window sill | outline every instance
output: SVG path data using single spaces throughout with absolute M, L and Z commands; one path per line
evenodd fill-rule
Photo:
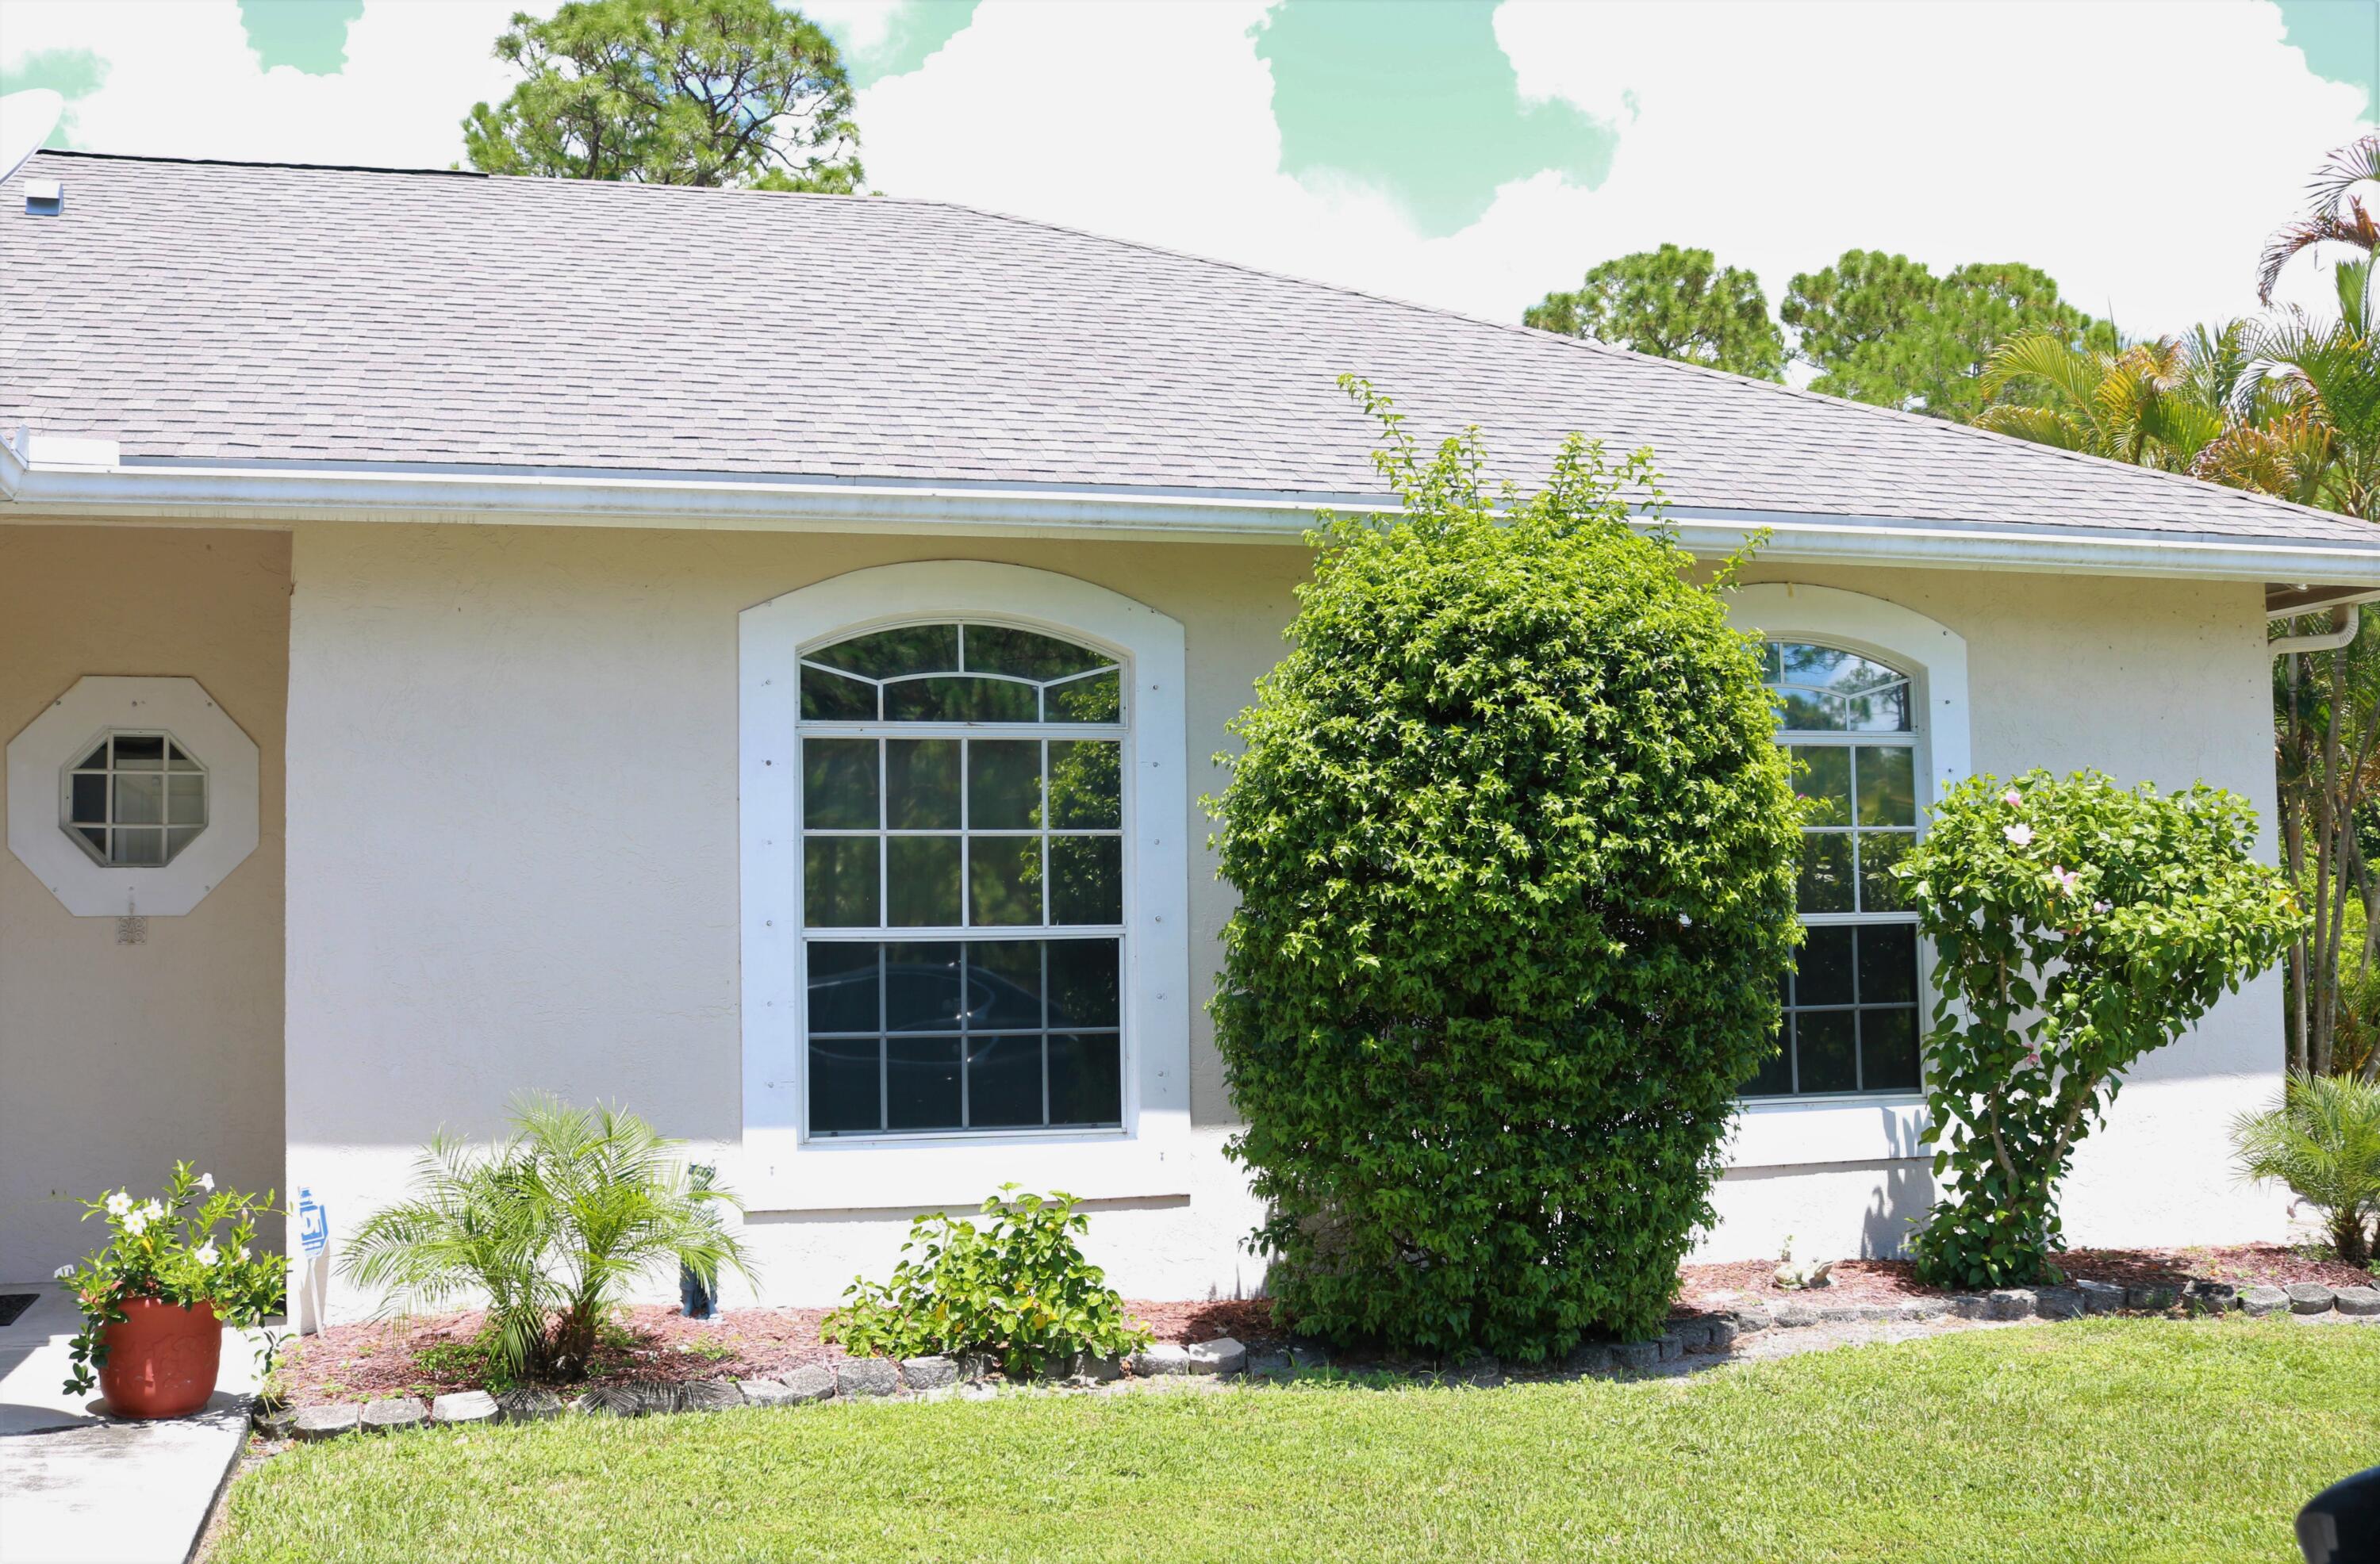
M 756 1212 L 814 1212 L 894 1209 L 972 1210 L 1008 1182 L 1034 1193 L 1062 1192 L 1085 1200 L 1183 1197 L 1192 1193 L 1187 1140 L 1170 1136 L 1129 1138 L 1111 1130 L 1067 1137 L 1000 1135 L 973 1138 L 848 1141 L 828 1138 L 802 1142 L 786 1156 L 771 1156 L 755 1146 L 747 1177 L 748 1208 Z
M 1725 1153 L 1727 1168 L 1741 1169 L 1930 1158 L 1925 1100 L 1919 1093 L 1892 1093 L 1835 1097 L 1746 1099 L 1740 1104 Z

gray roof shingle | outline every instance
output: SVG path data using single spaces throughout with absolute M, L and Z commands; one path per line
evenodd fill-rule
M 311 167 L 191 163 L 42 152 L 25 172 L 66 181 L 62 216 L 0 209 L 0 427 L 116 439 L 127 458 L 403 463 L 1325 496 L 1376 492 L 1372 427 L 1335 383 L 1352 370 L 1392 394 L 1425 440 L 1476 422 L 1499 469 L 1526 480 L 1572 430 L 1623 450 L 1651 445 L 1679 507 L 2369 547 L 2374 531 L 2348 518 L 1974 430 L 1317 284 L 943 203 Z

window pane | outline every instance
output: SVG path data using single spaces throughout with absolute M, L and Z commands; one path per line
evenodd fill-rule
M 162 770 L 164 767 L 164 738 L 154 734 L 141 735 L 119 734 L 115 735 L 115 765 L 117 770 Z
M 103 827 L 79 828 L 79 833 L 103 860 L 107 857 L 107 832 Z
M 1912 748 L 1898 746 L 1859 746 L 1855 751 L 1858 772 L 1859 823 L 1864 826 L 1912 827 L 1915 823 Z
M 1798 910 L 1804 913 L 1846 912 L 1854 909 L 1852 879 L 1852 852 L 1849 834 L 1805 832 L 1803 841 L 1803 859 L 1797 899 Z
M 1858 996 L 1860 1004 L 1914 1004 L 1916 997 L 1915 929 L 1905 926 L 1865 926 L 1858 930 Z
M 195 826 L 187 827 L 177 826 L 167 829 L 166 833 L 166 858 L 169 862 L 200 835 L 203 828 Z
M 1845 726 L 1852 731 L 1867 733 L 1903 732 L 1910 729 L 1907 685 L 1901 685 L 1879 691 L 1851 695 L 1844 698 Z
M 1779 713 L 1779 725 L 1788 731 L 1813 732 L 1840 731 L 1846 726 L 1840 698 L 1830 695 L 1792 686 L 1781 686 L 1774 691 Z
M 107 819 L 106 795 L 107 779 L 103 774 L 76 774 L 70 780 L 70 818 L 72 822 L 103 823 Z
M 115 823 L 154 824 L 163 822 L 164 775 L 155 773 L 119 773 L 115 778 L 115 799 L 113 818 Z
M 967 945 L 967 1024 L 970 1029 L 1037 1029 L 1046 1024 L 1042 1012 L 1042 943 L 1037 940 L 978 941 Z
M 1741 1090 L 1739 1095 L 1749 1097 L 1790 1094 L 1791 1087 L 1790 1044 L 1791 1018 L 1789 1014 L 1779 1031 L 1776 1052 L 1764 1061 L 1752 1079 Z
M 805 946 L 808 964 L 808 1025 L 813 1033 L 845 1032 L 875 1033 L 881 1028 L 879 984 L 880 947 L 872 942 L 811 941 Z
M 1919 1052 L 1913 1008 L 1860 1011 L 1860 1026 L 1864 1072 L 1864 1085 L 1867 1091 L 1914 1090 L 1920 1085 Z
M 967 1041 L 968 1120 L 972 1127 L 1010 1127 L 1042 1124 L 1042 1036 L 1036 1034 L 971 1037 Z
M 808 1102 L 810 1129 L 813 1134 L 880 1130 L 880 1040 L 870 1038 L 812 1040 L 808 1046 Z
M 1112 1026 L 1118 1024 L 1120 941 L 1110 940 L 1056 940 L 1048 942 L 1050 1020 L 1050 1025 Z
M 80 760 L 76 769 L 100 770 L 106 770 L 108 747 L 106 739 L 102 739 L 96 747 Z
M 175 825 L 202 825 L 205 821 L 205 778 L 196 773 L 174 773 L 166 777 L 168 822 Z
M 803 667 L 800 677 L 800 717 L 811 721 L 874 721 L 878 716 L 878 687 L 815 668 Z
M 1854 929 L 1845 926 L 1805 927 L 1805 942 L 1796 954 L 1795 1003 L 1802 1007 L 1851 1004 L 1854 1001 L 1853 976 Z
M 1068 683 L 1050 686 L 1046 691 L 1047 721 L 1055 723 L 1114 723 L 1122 721 L 1120 673 L 1112 671 Z
M 1029 926 L 1041 924 L 1041 837 L 973 837 L 969 843 L 969 923 L 978 926 Z
M 1106 654 L 1030 631 L 1002 626 L 971 624 L 965 626 L 965 666 L 967 672 L 1002 673 L 1038 681 L 1062 678 L 1107 665 L 1113 661 Z
M 194 771 L 200 769 L 196 761 L 177 745 L 168 743 L 168 770 L 178 771 Z
M 1113 741 L 1052 741 L 1050 745 L 1050 806 L 1052 824 L 1059 827 L 1115 828 L 1121 825 L 1120 782 L 1120 744 Z
M 908 626 L 859 636 L 806 654 L 807 660 L 879 680 L 899 675 L 958 669 L 958 629 L 953 624 Z
M 1799 1084 L 1801 1093 L 1847 1092 L 1857 1089 L 1854 1057 L 1855 1012 L 1849 1011 L 1800 1012 L 1795 1017 Z
M 1038 741 L 974 740 L 968 744 L 968 825 L 972 830 L 1022 830 L 1040 827 L 1040 746 Z
M 160 865 L 164 861 L 163 831 L 156 829 L 126 830 L 119 827 L 111 833 L 111 861 L 115 865 L 140 867 Z
M 884 693 L 885 719 L 891 721 L 967 722 L 1030 722 L 1038 720 L 1038 689 L 1033 685 L 961 674 L 905 681 L 886 685 Z
M 956 1030 L 960 1023 L 960 946 L 953 942 L 892 943 L 884 947 L 885 1027 L 892 1032 Z
M 892 1130 L 945 1129 L 961 1127 L 959 1037 L 895 1036 L 886 1039 L 886 1126 Z
M 1860 903 L 1863 910 L 1872 912 L 1894 912 L 1909 910 L 1904 886 L 1889 871 L 1905 857 L 1914 841 L 1913 831 L 1864 831 L 1859 833 Z
M 810 739 L 803 742 L 804 782 L 804 825 L 810 829 L 874 829 L 878 824 L 877 742 L 871 739 Z
M 1805 818 L 1805 825 L 1840 827 L 1852 824 L 1852 770 L 1850 751 L 1839 746 L 1796 746 L 1790 750 L 1797 769 L 1796 791 L 1816 806 Z
M 1050 838 L 1051 869 L 1050 922 L 1062 925 L 1106 925 L 1122 923 L 1121 838 L 1113 836 L 1060 836 Z
M 850 838 L 810 837 L 805 841 L 805 923 L 812 927 L 872 927 L 879 923 L 879 875 L 878 839 L 870 837 Z
M 959 786 L 960 740 L 892 740 L 885 745 L 887 825 L 895 830 L 957 830 L 961 824 Z
M 924 837 L 893 837 L 887 839 L 887 873 L 890 901 L 888 926 L 900 927 L 956 927 L 961 923 L 960 891 L 961 840 L 957 835 Z
M 1089 1035 L 1056 1034 L 1049 1038 L 1050 1121 L 1053 1124 L 1082 1125 L 1111 1125 L 1122 1122 L 1120 1043 L 1115 1033 Z

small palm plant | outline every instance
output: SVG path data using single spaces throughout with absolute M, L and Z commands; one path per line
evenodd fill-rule
M 735 1204 L 730 1193 L 697 1181 L 674 1156 L 679 1147 L 637 1116 L 608 1107 L 576 1109 L 548 1096 L 517 1099 L 510 1136 L 491 1150 L 439 1135 L 417 1162 L 411 1198 L 374 1214 L 361 1225 L 342 1260 L 342 1275 L 407 1306 L 435 1307 L 477 1293 L 487 1301 L 490 1366 L 502 1378 L 584 1378 L 601 1330 L 635 1280 L 673 1262 L 713 1286 L 724 1267 L 750 1279 L 744 1250 L 722 1217 Z
M 2339 1258 L 2352 1264 L 2367 1264 L 2372 1256 L 2371 1226 L 2380 1218 L 2380 1083 L 2357 1078 L 2297 1073 L 2289 1077 L 2279 1107 L 2236 1119 L 2231 1131 L 2240 1170 L 2250 1180 L 2280 1182 L 2325 1215 Z

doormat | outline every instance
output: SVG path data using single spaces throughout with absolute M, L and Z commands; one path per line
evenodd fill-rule
M 0 1295 L 0 1328 L 11 1325 L 32 1304 L 38 1300 L 39 1293 L 6 1293 Z

